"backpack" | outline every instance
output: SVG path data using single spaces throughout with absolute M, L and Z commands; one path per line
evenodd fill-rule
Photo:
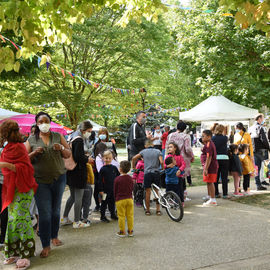
M 77 163 L 74 161 L 73 156 L 71 152 L 71 154 L 69 158 L 64 159 L 65 167 L 66 169 L 71 171 L 74 170 L 75 166 L 76 168 Z M 71 139 L 68 143 L 70 147 L 71 151 L 72 152 L 72 142 L 78 138 L 83 138 L 80 136 L 76 136 L 75 138 Z

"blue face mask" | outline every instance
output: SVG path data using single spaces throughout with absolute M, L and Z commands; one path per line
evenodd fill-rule
M 264 121 L 262 121 L 261 124 L 262 125 L 266 122 Z
M 3 147 L 4 147 L 8 144 L 7 140 L 5 143 L 4 141 Z
M 100 134 L 99 137 L 100 140 L 106 140 L 107 137 L 106 134 Z

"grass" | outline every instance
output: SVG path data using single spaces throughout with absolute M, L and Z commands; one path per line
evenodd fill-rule
M 206 185 L 205 184 L 203 181 L 203 172 L 201 162 L 199 157 L 195 157 L 195 159 L 193 163 L 191 163 L 191 170 L 192 182 L 194 186 Z
M 248 196 L 235 199 L 236 202 L 245 204 L 260 207 L 270 210 L 270 193 L 266 193 L 268 194 L 263 194 Z

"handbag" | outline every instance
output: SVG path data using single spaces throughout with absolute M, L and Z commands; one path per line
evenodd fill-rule
M 76 168 L 77 163 L 74 161 L 72 153 L 69 158 L 64 158 L 65 167 L 66 169 L 71 171 L 74 170 L 75 166 Z M 80 138 L 82 137 L 80 136 L 78 136 L 74 138 L 70 141 L 69 141 L 68 145 L 69 144 L 71 151 L 72 149 L 72 143 L 75 139 Z
M 93 169 L 91 164 L 88 163 L 86 164 L 87 168 L 87 183 L 91 185 L 95 184 L 94 183 L 94 176 Z

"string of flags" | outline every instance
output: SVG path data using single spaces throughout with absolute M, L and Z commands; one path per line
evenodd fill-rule
M 124 89 L 117 87 L 115 87 L 105 84 L 98 83 L 84 78 L 72 72 L 68 71 L 63 68 L 62 68 L 51 62 L 51 60 L 49 56 L 48 55 L 44 55 L 41 57 L 35 54 L 30 56 L 30 61 L 32 62 L 32 57 L 37 57 L 37 64 L 39 69 L 43 64 L 45 64 L 48 72 L 50 67 L 54 67 L 57 73 L 59 74 L 61 73 L 64 78 L 68 77 L 67 75 L 73 79 L 77 79 L 81 82 L 94 87 L 95 88 L 99 89 L 104 88 L 112 93 L 113 92 L 120 93 L 118 94 L 125 95 L 134 94 L 142 92 L 146 92 L 144 88 Z M 20 46 L 15 44 L 13 41 L 0 34 L 0 38 L 4 44 L 7 40 L 8 41 L 17 49 L 15 50 L 21 50 Z
M 164 4 L 168 7 L 181 9 L 184 10 L 191 11 L 191 10 L 195 11 L 199 11 L 203 13 L 213 13 L 216 12 L 212 9 L 204 10 L 199 10 L 195 8 L 191 7 L 186 6 L 188 7 L 177 5 L 166 4 L 168 3 Z M 233 14 L 229 13 L 222 13 L 221 16 L 229 17 L 233 17 Z

